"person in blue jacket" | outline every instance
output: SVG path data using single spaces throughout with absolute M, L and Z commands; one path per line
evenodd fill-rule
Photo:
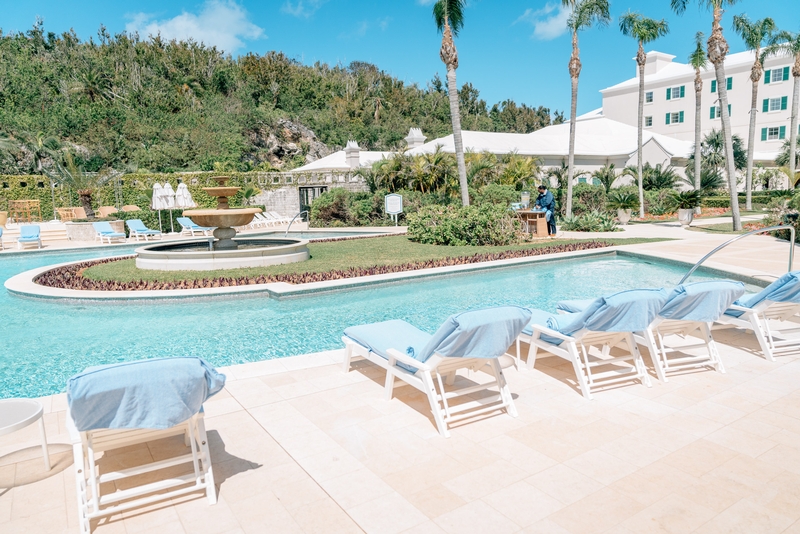
M 545 184 L 538 185 L 538 196 L 535 203 L 535 207 L 544 210 L 546 213 L 546 218 L 548 226 L 548 232 L 551 237 L 555 237 L 557 232 L 555 221 L 555 200 L 553 194 L 549 192 Z

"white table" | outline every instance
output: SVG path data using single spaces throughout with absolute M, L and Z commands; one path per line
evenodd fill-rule
M 43 418 L 43 407 L 38 401 L 31 399 L 5 399 L 0 401 L 0 436 L 12 433 L 38 421 L 42 440 L 42 447 L 45 465 L 47 472 L 51 469 L 50 461 L 47 446 L 47 442 Z

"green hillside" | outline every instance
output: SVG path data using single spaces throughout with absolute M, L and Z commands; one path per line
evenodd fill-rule
M 437 76 L 424 88 L 399 81 L 370 63 L 354 62 L 346 66 L 304 65 L 278 52 L 232 58 L 196 42 L 145 40 L 125 34 L 110 36 L 102 26 L 97 36 L 82 42 L 74 32 L 55 35 L 39 24 L 26 33 L 0 34 L 0 131 L 14 137 L 51 135 L 71 146 L 78 162 L 91 172 L 106 167 L 162 172 L 221 169 L 245 171 L 253 169 L 288 168 L 303 164 L 311 147 L 304 141 L 290 150 L 275 148 L 286 132 L 277 122 L 285 118 L 310 128 L 331 150 L 343 146 L 349 138 L 357 139 L 364 149 L 400 148 L 410 127 L 421 127 L 429 139 L 450 133 L 449 107 L 445 88 Z M 469 83 L 460 90 L 463 129 L 527 133 L 551 123 L 551 111 L 543 107 L 534 108 L 508 100 L 489 107 Z M 22 149 L 0 160 L 0 173 L 27 173 L 35 171 L 33 157 Z M 559 121 L 564 118 L 557 111 L 552 118 Z

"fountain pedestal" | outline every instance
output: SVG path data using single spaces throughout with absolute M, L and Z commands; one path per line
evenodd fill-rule
M 213 250 L 235 250 L 239 247 L 233 239 L 237 233 L 233 227 L 247 225 L 252 221 L 256 213 L 262 212 L 261 208 L 244 208 L 230 209 L 228 203 L 228 197 L 235 195 L 241 188 L 224 186 L 230 177 L 215 177 L 214 179 L 220 186 L 202 189 L 211 196 L 217 198 L 217 209 L 185 210 L 183 216 L 189 217 L 199 226 L 215 227 L 213 234 L 217 239 L 213 245 Z

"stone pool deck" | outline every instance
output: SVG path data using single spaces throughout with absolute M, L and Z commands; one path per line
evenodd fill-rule
M 505 371 L 520 415 L 516 419 L 501 413 L 454 427 L 451 439 L 440 438 L 431 419 L 427 399 L 408 387 L 397 388 L 393 401 L 383 401 L 383 373 L 367 362 L 358 362 L 348 374 L 341 371 L 342 350 L 227 367 L 227 389 L 206 403 L 206 423 L 220 502 L 210 507 L 203 496 L 189 496 L 120 515 L 95 526 L 98 533 L 334 533 L 338 532 L 407 533 L 655 533 L 800 532 L 800 350 L 770 363 L 758 354 L 754 337 L 738 330 L 715 331 L 727 374 L 705 371 L 671 377 L 667 384 L 654 379 L 652 389 L 635 382 L 597 394 L 587 402 L 576 389 L 570 364 L 557 358 L 540 358 L 534 371 Z M 0 438 L 0 533 L 77 533 L 75 481 L 65 419 L 66 400 L 64 394 L 43 398 L 53 471 L 44 472 L 36 425 Z M 787 244 L 768 237 L 753 237 L 738 243 L 714 258 L 714 266 L 770 280 L 786 271 Z M 692 262 L 729 237 L 691 232 L 665 225 L 640 225 L 613 237 L 658 236 L 681 240 L 631 246 L 629 250 Z M 124 464 L 150 459 L 181 444 L 165 441 L 131 448 L 113 459 Z M 483 379 L 479 372 L 465 379 Z

